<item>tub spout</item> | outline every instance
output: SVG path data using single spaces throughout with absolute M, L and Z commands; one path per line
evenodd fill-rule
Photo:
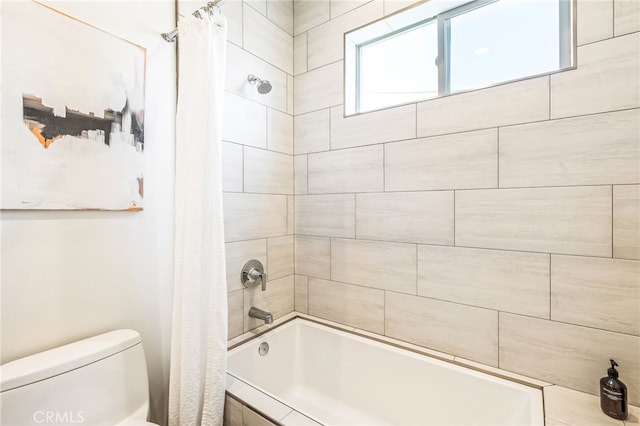
M 267 324 L 271 324 L 273 321 L 273 317 L 271 313 L 267 312 L 255 307 L 251 307 L 249 311 L 249 317 L 256 318 L 262 320 Z

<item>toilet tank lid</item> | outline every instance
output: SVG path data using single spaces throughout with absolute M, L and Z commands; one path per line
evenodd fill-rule
M 137 331 L 126 329 L 113 331 L 78 341 L 6 363 L 0 366 L 0 392 L 6 391 L 52 377 L 84 366 L 105 358 L 129 348 L 141 342 L 141 336 Z

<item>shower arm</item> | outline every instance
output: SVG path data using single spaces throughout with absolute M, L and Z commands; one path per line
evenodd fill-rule
M 214 10 L 219 9 L 219 4 L 224 0 L 212 0 L 202 7 L 193 12 L 192 15 L 200 19 L 203 19 L 202 11 L 210 16 L 213 14 Z M 178 28 L 174 28 L 172 31 L 165 33 L 160 34 L 164 40 L 168 42 L 174 42 L 178 35 Z

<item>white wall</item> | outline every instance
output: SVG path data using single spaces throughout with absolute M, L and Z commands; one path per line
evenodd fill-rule
M 163 419 L 168 379 L 173 263 L 173 196 L 175 89 L 175 47 L 163 41 L 159 35 L 175 26 L 175 1 L 120 2 L 104 0 L 79 2 L 46 1 L 49 5 L 71 16 L 147 48 L 145 132 L 145 209 L 141 212 L 41 211 L 2 211 L 1 216 L 1 363 L 116 328 L 134 328 L 143 335 L 150 375 L 152 419 Z M 9 42 L 10 35 L 2 34 L 2 43 Z

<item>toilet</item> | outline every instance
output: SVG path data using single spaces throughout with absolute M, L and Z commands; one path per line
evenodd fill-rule
M 146 421 L 149 409 L 148 374 L 141 337 L 137 331 L 123 329 L 102 334 L 0 365 L 0 424 L 13 426 L 32 425 L 153 425 Z

